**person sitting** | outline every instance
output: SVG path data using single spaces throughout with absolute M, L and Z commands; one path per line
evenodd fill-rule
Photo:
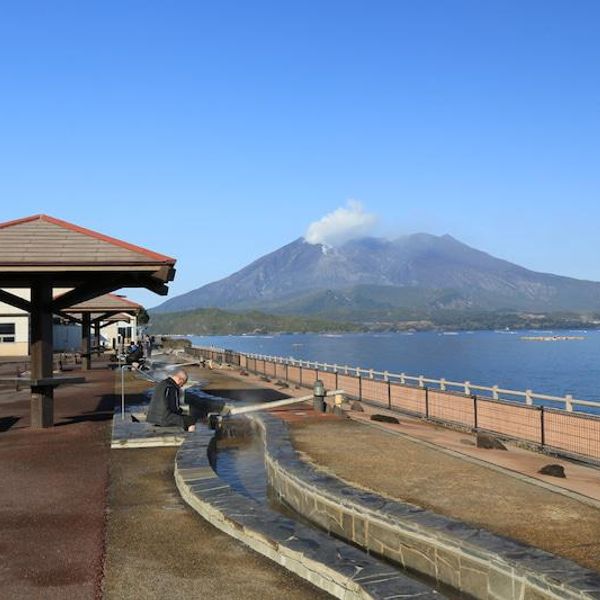
M 132 341 L 129 346 L 127 350 L 126 361 L 127 364 L 132 365 L 141 361 L 143 357 L 143 351 L 141 346 Z
M 187 381 L 188 377 L 187 373 L 184 369 L 180 369 L 173 374 L 157 384 L 153 392 L 146 419 L 150 423 L 160 426 L 176 426 L 180 427 L 185 431 L 195 431 L 195 418 L 184 414 L 180 406 L 179 391 Z

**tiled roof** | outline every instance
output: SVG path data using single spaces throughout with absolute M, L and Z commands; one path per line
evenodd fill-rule
M 141 305 L 121 296 L 114 294 L 105 294 L 84 302 L 79 303 L 68 308 L 62 312 L 75 313 L 79 311 L 92 312 L 127 311 L 136 311 L 142 308 Z
M 128 265 L 143 264 L 150 265 L 157 264 L 174 265 L 175 259 L 46 215 L 36 215 L 25 218 L 0 224 L 0 265 Z

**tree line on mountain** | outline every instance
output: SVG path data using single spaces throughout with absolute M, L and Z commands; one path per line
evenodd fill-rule
M 339 320 L 314 316 L 270 314 L 259 311 L 227 311 L 214 308 L 205 308 L 188 311 L 150 314 L 150 328 L 152 332 L 168 334 L 225 335 L 260 334 L 274 333 L 378 332 L 444 330 L 449 331 L 453 330 L 558 329 L 591 329 L 600 328 L 600 313 L 588 313 L 584 314 L 564 312 L 550 313 L 532 313 L 501 311 L 482 311 L 442 310 L 432 311 L 404 310 L 390 311 L 384 317 L 366 320 Z

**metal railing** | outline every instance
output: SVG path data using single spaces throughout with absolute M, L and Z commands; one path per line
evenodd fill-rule
M 306 387 L 311 386 L 320 378 L 328 389 L 344 389 L 347 395 L 372 405 L 398 412 L 413 415 L 434 422 L 479 431 L 487 431 L 508 439 L 514 439 L 532 444 L 546 451 L 600 463 L 600 417 L 581 410 L 584 406 L 600 409 L 600 403 L 574 399 L 571 395 L 559 396 L 507 389 L 496 386 L 475 385 L 468 381 L 460 382 L 332 364 L 251 353 L 242 353 L 215 347 L 206 348 L 190 347 L 188 353 L 219 363 L 235 364 L 246 370 Z M 561 408 L 548 407 L 547 402 L 557 403 Z
M 496 400 L 509 400 L 522 399 L 526 405 L 534 405 L 536 400 L 557 403 L 565 410 L 569 412 L 573 411 L 575 407 L 582 406 L 596 408 L 600 414 L 600 402 L 576 399 L 570 394 L 563 396 L 558 396 L 540 393 L 529 390 L 522 391 L 503 388 L 497 385 L 489 386 L 474 384 L 469 381 L 458 382 L 442 378 L 438 379 L 426 377 L 422 375 L 415 376 L 404 373 L 395 373 L 345 365 L 333 364 L 302 360 L 291 357 L 286 358 L 275 356 L 251 353 L 247 353 L 246 356 L 260 360 L 318 370 L 322 372 L 342 373 L 347 375 L 408 385 L 413 384 L 421 388 L 434 386 L 441 391 L 458 391 L 470 396 L 474 392 L 485 392 L 489 398 Z M 219 353 L 225 351 L 218 349 Z

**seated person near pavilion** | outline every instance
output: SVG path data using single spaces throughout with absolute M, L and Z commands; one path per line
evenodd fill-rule
M 184 369 L 180 369 L 169 377 L 157 384 L 153 392 L 147 415 L 147 422 L 160 426 L 175 426 L 180 427 L 186 431 L 195 431 L 195 419 L 189 415 L 185 415 L 181 409 L 180 402 L 179 390 L 188 381 L 188 374 Z
M 143 351 L 140 345 L 132 341 L 127 349 L 126 360 L 127 364 L 131 364 L 138 363 L 142 360 L 143 356 Z

